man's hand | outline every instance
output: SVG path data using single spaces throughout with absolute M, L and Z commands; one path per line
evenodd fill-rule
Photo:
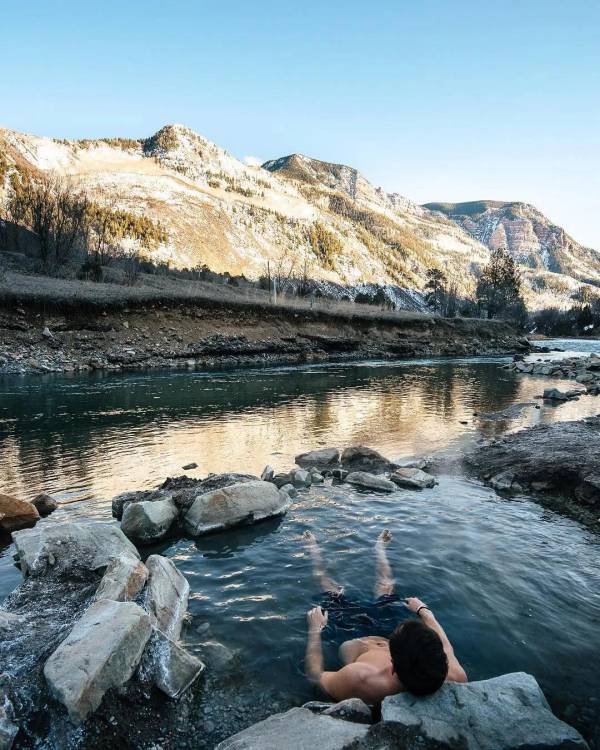
M 409 597 L 404 600 L 405 605 L 412 613 L 418 613 L 419 608 L 428 606 L 422 601 L 418 598 L 414 597 Z
M 328 614 L 323 612 L 320 606 L 318 606 L 308 611 L 307 616 L 308 627 L 310 632 L 320 632 L 327 625 L 328 619 Z

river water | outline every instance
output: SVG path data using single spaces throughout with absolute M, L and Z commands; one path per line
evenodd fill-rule
M 356 492 L 341 486 L 320 486 L 301 494 L 285 518 L 192 541 L 184 538 L 151 550 L 170 556 L 190 581 L 192 623 L 185 638 L 191 651 L 209 635 L 238 651 L 245 678 L 254 684 L 273 686 L 304 701 L 313 695 L 302 674 L 306 611 L 318 593 L 312 580 L 310 562 L 299 537 L 308 528 L 318 536 L 329 571 L 353 593 L 368 599 L 373 587 L 373 541 L 386 526 L 394 535 L 388 551 L 400 594 L 423 597 L 437 614 L 472 680 L 521 669 L 535 674 L 556 711 L 578 716 L 577 723 L 588 726 L 600 715 L 600 661 L 598 645 L 600 626 L 600 539 L 577 523 L 544 509 L 526 497 L 504 500 L 482 484 L 457 472 L 439 475 L 439 486 L 419 493 L 401 489 L 390 496 Z M 587 397 L 555 407 L 536 401 L 540 408 L 526 407 L 516 418 L 483 420 L 475 416 L 533 400 L 547 386 L 565 387 L 564 381 L 520 375 L 500 369 L 501 359 L 448 359 L 201 373 L 164 372 L 144 374 L 4 378 L 0 383 L 0 491 L 29 499 L 42 490 L 54 495 L 62 505 L 49 521 L 110 517 L 110 497 L 125 490 L 154 487 L 166 477 L 182 474 L 182 465 L 195 461 L 194 477 L 222 471 L 259 472 L 267 462 L 279 469 L 289 469 L 297 452 L 324 446 L 370 445 L 392 458 L 420 456 L 443 452 L 454 456 L 475 445 L 477 440 L 528 425 L 587 416 L 600 412 L 598 398 Z M 21 579 L 12 562 L 13 547 L 0 548 L 0 601 Z M 562 348 L 579 351 L 600 350 L 600 342 L 559 342 Z M 336 668 L 334 643 L 326 642 L 328 667 Z

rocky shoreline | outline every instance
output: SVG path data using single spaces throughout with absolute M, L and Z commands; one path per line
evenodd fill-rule
M 31 748 L 77 750 L 114 747 L 170 749 L 279 750 L 283 747 L 376 750 L 389 747 L 446 749 L 492 747 L 496 750 L 515 750 L 523 747 L 588 748 L 577 731 L 554 716 L 533 676 L 517 673 L 465 685 L 447 685 L 432 697 L 418 700 L 405 693 L 385 699 L 380 716 L 356 699 L 337 704 L 313 702 L 295 708 L 293 698 L 273 693 L 258 695 L 240 682 L 236 656 L 220 643 L 207 639 L 200 647 L 201 659 L 186 651 L 181 631 L 189 625 L 187 611 L 189 584 L 169 559 L 153 554 L 143 562 L 138 548 L 175 536 L 195 537 L 285 514 L 299 494 L 326 481 L 382 494 L 401 488 L 420 490 L 437 484 L 426 460 L 398 463 L 365 446 L 322 448 L 295 456 L 296 466 L 278 474 L 268 465 L 260 478 L 247 474 L 209 475 L 206 479 L 170 478 L 155 490 L 123 493 L 112 500 L 113 522 L 60 523 L 26 516 L 18 502 L 14 506 L 13 527 L 37 525 L 13 532 L 17 561 L 25 578 L 0 608 L 0 749 Z M 486 476 L 499 491 L 521 487 L 544 492 L 563 491 L 566 476 L 574 497 L 598 511 L 598 454 L 599 418 L 516 433 L 466 458 L 474 472 L 488 465 Z M 47 512 L 52 508 L 48 497 L 37 505 Z
M 352 317 L 308 310 L 301 312 L 250 307 L 229 308 L 213 304 L 165 306 L 151 304 L 138 307 L 98 310 L 84 307 L 50 311 L 30 306 L 6 307 L 0 310 L 0 374 L 71 373 L 98 371 L 134 371 L 162 368 L 200 370 L 285 365 L 318 362 L 353 361 L 374 358 L 417 358 L 435 356 L 471 356 L 510 354 L 529 351 L 529 343 L 504 322 L 473 319 L 444 319 L 433 316 L 381 317 Z

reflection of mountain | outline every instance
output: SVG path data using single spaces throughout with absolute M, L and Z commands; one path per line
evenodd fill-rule
M 490 362 L 448 363 L 310 368 L 303 370 L 249 371 L 200 375 L 107 376 L 87 379 L 43 379 L 14 381 L 6 388 L 0 408 L 0 456 L 5 473 L 1 489 L 28 497 L 42 490 L 62 493 L 62 499 L 92 497 L 105 501 L 114 494 L 127 489 L 152 486 L 170 475 L 181 473 L 181 466 L 191 460 L 199 464 L 198 473 L 229 470 L 259 472 L 267 462 L 287 468 L 291 457 L 305 449 L 326 445 L 368 444 L 379 448 L 392 457 L 430 452 L 448 446 L 465 431 L 460 420 L 471 422 L 473 412 L 497 411 L 518 401 L 531 400 L 543 385 L 532 378 L 521 379 Z M 544 411 L 543 418 L 554 420 L 585 406 L 582 399 L 581 407 L 566 405 L 552 413 Z M 541 418 L 537 411 L 530 418 Z

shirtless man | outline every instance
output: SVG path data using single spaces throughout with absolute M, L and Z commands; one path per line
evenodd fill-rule
M 321 632 L 328 622 L 328 614 L 319 606 L 307 612 L 308 636 L 305 664 L 307 676 L 336 701 L 357 697 L 372 705 L 380 703 L 386 696 L 405 691 L 418 695 L 432 694 L 446 681 L 467 682 L 467 676 L 456 657 L 447 636 L 430 609 L 418 598 L 410 597 L 404 600 L 405 606 L 418 616 L 418 620 L 408 620 L 398 625 L 389 639 L 377 636 L 358 638 L 344 642 L 339 649 L 340 660 L 346 665 L 336 672 L 324 670 L 321 640 Z M 376 560 L 375 598 L 385 597 L 394 595 L 394 580 L 386 553 L 386 546 L 393 536 L 386 530 L 379 535 L 375 548 Z M 342 590 L 327 575 L 324 569 L 320 552 L 313 534 L 307 531 L 304 536 L 313 561 L 314 573 L 323 591 L 342 595 Z

